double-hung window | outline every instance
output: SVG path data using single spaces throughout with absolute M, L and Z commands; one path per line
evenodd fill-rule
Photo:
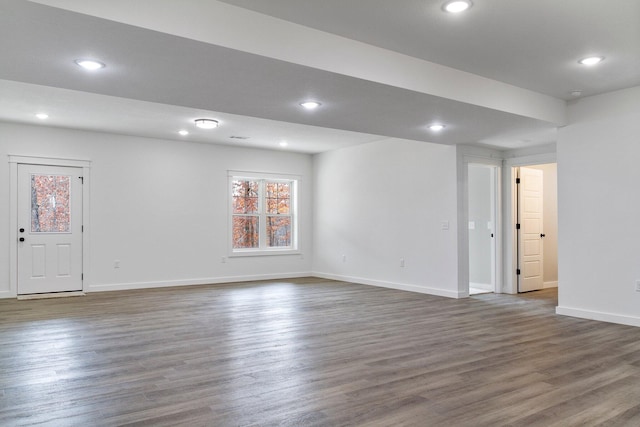
M 296 211 L 297 179 L 291 177 L 272 175 L 231 172 L 229 177 L 230 181 L 231 252 L 235 255 L 245 255 L 287 253 L 297 250 L 297 230 Z

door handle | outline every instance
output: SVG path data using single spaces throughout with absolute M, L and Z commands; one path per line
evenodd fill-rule
M 24 237 L 20 237 L 19 240 L 20 242 L 24 242 L 25 240 L 25 238 Z
M 542 238 L 544 238 L 546 235 L 543 233 L 541 233 L 540 236 Z
M 20 233 L 24 233 L 25 231 L 25 229 L 24 228 L 20 228 L 19 231 Z

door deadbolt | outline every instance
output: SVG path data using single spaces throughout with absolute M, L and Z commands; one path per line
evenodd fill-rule
M 24 228 L 20 228 L 19 231 L 20 233 L 24 233 L 25 231 L 25 229 Z

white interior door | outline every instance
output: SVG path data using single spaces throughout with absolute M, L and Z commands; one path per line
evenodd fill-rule
M 543 247 L 542 240 L 544 236 L 543 227 L 543 170 L 521 167 L 519 173 L 520 178 L 519 191 L 519 220 L 520 224 L 519 243 L 519 266 L 520 270 L 519 283 L 519 292 L 538 290 L 543 288 Z
M 496 166 L 469 163 L 468 168 L 468 213 L 469 225 L 468 229 L 469 259 L 469 284 L 470 294 L 489 292 L 494 292 L 496 277 L 495 240 L 496 180 Z
M 18 294 L 46 293 L 82 290 L 82 177 L 82 168 L 19 164 L 18 169 Z

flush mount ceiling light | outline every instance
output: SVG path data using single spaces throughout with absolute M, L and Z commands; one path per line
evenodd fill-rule
M 95 60 L 83 59 L 78 59 L 74 61 L 77 65 L 89 71 L 93 71 L 104 68 L 106 65 L 103 63 Z
M 280 147 L 287 147 L 288 145 L 289 144 L 285 141 L 281 141 L 279 144 Z
M 442 9 L 449 13 L 458 13 L 463 12 L 469 9 L 473 4 L 470 0 L 452 0 L 443 4 Z
M 49 118 L 49 115 L 45 113 L 38 113 L 34 116 L 41 120 L 45 120 L 45 119 Z
M 572 90 L 571 92 L 570 90 L 570 95 L 574 97 L 580 97 L 582 95 L 582 91 L 580 90 Z
M 307 110 L 313 110 L 317 108 L 321 105 L 321 103 L 316 101 L 306 101 L 299 104 Z
M 182 136 L 186 136 L 190 133 L 186 130 L 181 130 L 177 132 Z
M 210 119 L 196 119 L 195 122 L 196 127 L 203 129 L 213 129 L 218 127 L 220 123 L 216 120 Z
M 438 132 L 444 129 L 445 127 L 445 125 L 441 124 L 433 124 L 429 126 L 429 128 L 431 131 Z
M 596 65 L 604 60 L 604 56 L 590 56 L 592 57 L 587 57 L 579 60 L 578 62 L 583 65 L 590 66 Z

